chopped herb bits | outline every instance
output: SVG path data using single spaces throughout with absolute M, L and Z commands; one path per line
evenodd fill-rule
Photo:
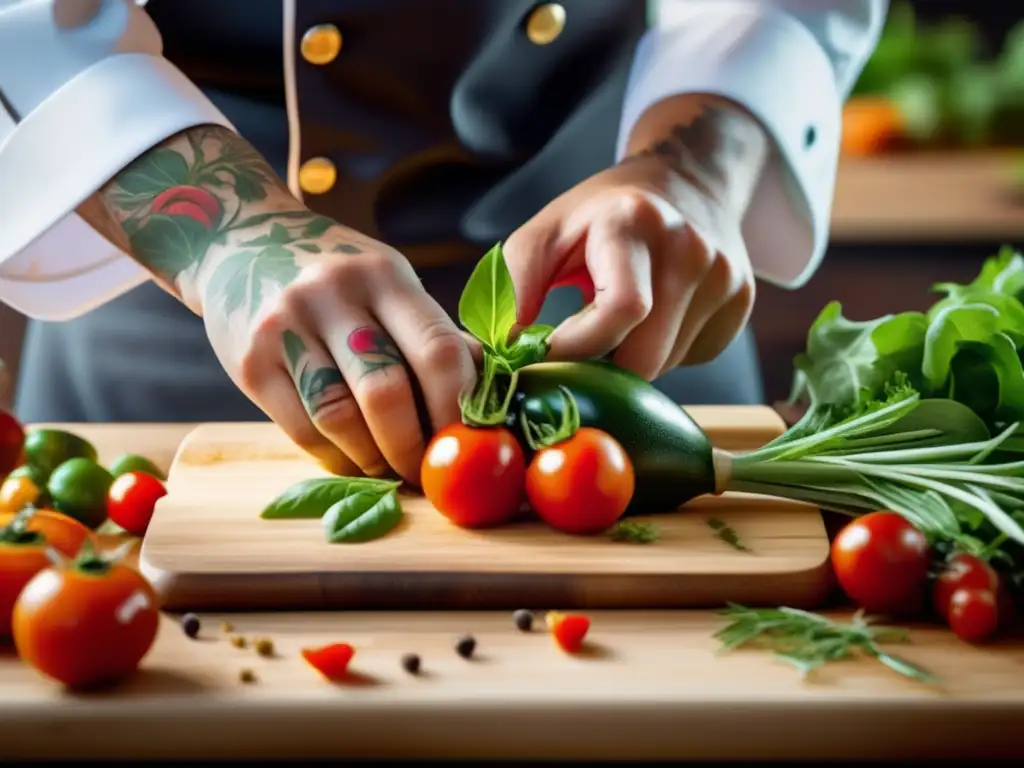
M 534 617 L 531 611 L 525 609 L 521 609 L 514 612 L 513 617 L 516 628 L 523 632 L 529 632 L 532 630 Z
M 257 677 L 254 671 L 248 668 L 242 668 L 239 673 L 239 680 L 244 684 L 252 684 L 257 682 Z
M 226 634 L 232 632 L 234 629 L 233 625 L 229 622 L 223 621 L 221 625 L 221 631 Z
M 246 648 L 248 644 L 246 639 L 242 636 L 238 635 L 233 635 L 230 639 L 231 644 L 235 647 L 241 649 Z
M 401 663 L 404 670 L 410 674 L 415 675 L 419 674 L 421 667 L 421 658 L 418 654 L 412 653 L 405 653 L 401 659 Z
M 455 648 L 459 656 L 466 659 L 470 659 L 473 655 L 476 648 L 476 639 L 468 634 L 458 639 Z
M 199 617 L 193 613 L 185 613 L 181 620 L 181 626 L 184 633 L 189 638 L 194 639 L 198 637 L 201 627 L 201 623 Z

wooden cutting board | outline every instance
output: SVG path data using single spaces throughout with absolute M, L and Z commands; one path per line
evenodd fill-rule
M 729 600 L 753 604 L 819 605 L 830 589 L 829 542 L 817 507 L 740 493 L 694 500 L 679 512 L 647 517 L 659 527 L 660 539 L 652 544 L 617 543 L 606 537 L 571 537 L 532 520 L 489 531 L 466 531 L 449 524 L 421 495 L 401 498 L 407 519 L 387 537 L 361 544 L 327 544 L 319 520 L 265 520 L 258 517 L 265 505 L 294 482 L 327 474 L 272 424 L 216 423 L 199 426 L 183 440 L 170 470 L 168 493 L 158 504 L 140 553 L 140 564 L 171 610 L 341 608 L 457 609 L 462 608 L 638 608 L 715 606 Z M 733 451 L 760 446 L 783 431 L 783 421 L 768 407 L 704 406 L 687 409 L 716 445 Z M 740 551 L 719 538 L 707 521 L 713 517 L 730 525 L 750 551 Z

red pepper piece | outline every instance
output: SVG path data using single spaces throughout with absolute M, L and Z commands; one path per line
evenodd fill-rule
M 571 653 L 578 652 L 582 647 L 584 639 L 590 629 L 590 619 L 584 615 L 574 614 L 548 613 L 547 619 L 548 626 L 557 644 L 565 651 Z
M 334 643 L 318 648 L 308 648 L 302 649 L 301 653 L 306 662 L 329 680 L 335 681 L 345 678 L 348 673 L 349 664 L 356 650 L 351 645 L 344 643 Z

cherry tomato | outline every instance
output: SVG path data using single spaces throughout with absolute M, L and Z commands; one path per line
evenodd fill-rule
M 340 681 L 348 676 L 349 665 L 355 653 L 354 647 L 346 643 L 334 643 L 316 648 L 305 648 L 301 650 L 301 654 L 305 661 L 324 676 L 328 681 Z
M 46 551 L 48 545 L 44 536 L 38 532 L 28 530 L 30 520 L 27 512 L 17 516 L 11 515 L 0 532 L 0 637 L 6 638 L 11 635 L 12 615 L 16 601 L 26 585 L 36 574 L 50 565 L 50 561 Z
M 961 640 L 971 643 L 979 643 L 988 639 L 996 632 L 999 622 L 998 604 L 996 594 L 988 589 L 980 588 L 961 587 L 952 592 L 948 606 L 948 622 L 951 629 Z
M 25 441 L 25 433 L 23 427 L 14 415 L 0 408 L 0 479 L 20 465 Z
M 569 653 L 577 653 L 582 649 L 583 643 L 590 627 L 590 619 L 584 615 L 573 614 L 549 613 L 546 618 L 550 630 L 554 639 L 561 649 Z
M 511 431 L 504 427 L 479 428 L 456 423 L 438 432 L 427 447 L 421 466 L 421 484 L 426 497 L 438 511 L 456 525 L 466 528 L 485 528 L 508 522 L 522 505 L 525 473 L 525 461 L 522 450 Z
M 148 528 L 157 501 L 168 493 L 162 482 L 147 472 L 134 471 L 123 474 L 116 478 L 109 488 L 107 502 L 107 512 L 110 519 L 129 533 L 138 536 L 143 536 Z
M 74 558 L 79 552 L 84 542 L 94 538 L 94 532 L 77 520 L 52 509 L 36 509 L 31 515 L 27 525 L 27 532 L 42 534 L 48 544 L 67 557 Z M 0 526 L 6 526 L 15 519 L 15 514 L 8 511 L 0 511 Z
M 42 569 L 28 582 L 15 603 L 12 622 L 15 647 L 22 660 L 43 674 L 71 688 L 84 688 L 118 681 L 133 673 L 153 645 L 159 625 L 157 597 L 151 584 L 135 570 L 123 564 L 103 559 L 89 548 L 70 564 Z
M 583 535 L 600 533 L 615 524 L 625 511 L 633 495 L 635 483 L 633 466 L 623 447 L 607 433 L 593 427 L 581 427 L 568 439 L 537 451 L 526 472 L 526 491 L 530 504 L 539 517 L 552 527 L 567 533 Z
M 880 511 L 867 514 L 854 520 L 845 526 L 834 540 L 831 550 L 831 560 L 839 584 L 848 596 L 867 611 L 873 613 L 903 613 L 918 607 L 925 592 L 930 562 L 930 549 L 926 536 L 898 513 L 888 511 Z
M 987 563 L 976 556 L 964 553 L 957 553 L 948 560 L 934 582 L 932 593 L 934 609 L 939 616 L 948 621 L 950 600 L 955 591 L 962 588 L 989 590 L 995 594 L 1000 594 L 1001 580 L 997 572 Z

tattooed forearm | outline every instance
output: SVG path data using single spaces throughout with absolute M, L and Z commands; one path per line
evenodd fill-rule
M 667 99 L 654 106 L 641 118 L 630 137 L 626 162 L 655 157 L 721 202 L 745 208 L 767 157 L 768 139 L 760 123 L 742 108 L 720 97 L 692 94 Z
M 325 252 L 360 253 L 360 236 L 309 210 L 296 200 L 266 161 L 243 138 L 220 126 L 202 126 L 185 131 L 142 155 L 116 175 L 79 213 L 103 235 L 121 246 L 194 311 L 244 312 L 249 319 L 258 314 L 267 285 L 283 285 L 297 277 L 305 256 Z
M 352 396 L 339 369 L 330 362 L 324 361 L 319 365 L 313 360 L 307 345 L 297 333 L 287 330 L 282 335 L 284 356 L 302 402 L 308 414 L 315 420 L 324 409 Z

